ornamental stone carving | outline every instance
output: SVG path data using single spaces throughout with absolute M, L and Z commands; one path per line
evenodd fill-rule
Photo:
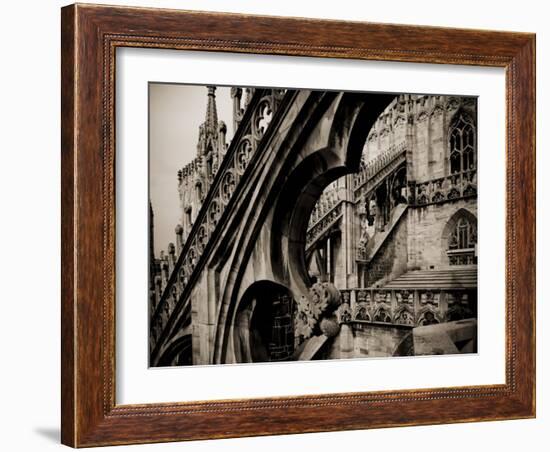
M 328 334 L 332 334 L 335 330 L 334 323 L 339 327 L 335 311 L 341 303 L 341 294 L 333 284 L 325 282 L 326 283 L 316 283 L 310 288 L 307 296 L 303 296 L 298 300 L 295 318 L 295 335 L 303 339 L 307 339 L 313 335 L 318 324 L 321 332 L 325 329 Z M 323 320 L 327 320 L 323 323 L 323 329 L 321 329 L 321 324 Z
M 348 323 L 352 321 L 352 312 L 350 306 L 346 303 L 342 303 L 338 308 L 336 312 L 337 319 L 339 324 L 346 323 Z
M 356 304 L 353 315 L 354 320 L 359 321 L 366 321 L 370 322 L 371 321 L 371 317 L 369 311 L 369 305 L 365 302 L 360 302 Z
M 172 264 L 161 265 L 162 278 L 159 290 L 155 290 L 156 306 L 151 324 L 155 324 L 155 319 L 161 319 L 161 329 L 165 322 L 161 317 L 162 307 L 171 297 L 171 284 L 178 284 L 178 295 L 183 292 L 213 232 L 218 225 L 224 207 L 230 200 L 240 179 L 269 126 L 286 91 L 282 89 L 232 89 L 237 128 L 234 139 L 229 149 L 225 143 L 225 134 L 227 129 L 223 121 L 218 121 L 215 99 L 215 88 L 209 86 L 206 120 L 199 128 L 198 157 L 177 172 L 178 184 L 183 210 L 181 238 L 177 248 L 177 254 L 172 252 Z M 184 277 L 171 278 L 171 272 L 184 270 Z M 242 118 L 248 113 L 248 107 L 252 108 L 249 122 L 241 123 Z M 218 195 L 210 197 L 206 205 L 208 191 L 214 191 Z M 170 257 L 162 255 L 159 261 L 169 263 Z

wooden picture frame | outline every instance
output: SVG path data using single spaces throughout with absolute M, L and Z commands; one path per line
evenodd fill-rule
M 62 8 L 62 368 L 62 443 L 75 447 L 219 438 L 507 419 L 535 417 L 535 38 L 534 34 L 381 24 L 87 5 L 76 4 Z M 114 118 L 115 50 L 119 47 L 137 47 L 337 58 L 502 67 L 506 69 L 506 384 L 499 385 L 317 395 L 307 396 L 118 406 L 115 402 L 115 150 Z

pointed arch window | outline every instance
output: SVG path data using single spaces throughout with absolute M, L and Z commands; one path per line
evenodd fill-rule
M 472 120 L 465 112 L 459 111 L 452 122 L 449 135 L 450 153 L 450 174 L 457 174 L 476 169 L 476 131 Z
M 468 265 L 477 264 L 477 255 L 476 251 L 477 241 L 477 226 L 475 220 L 464 216 L 459 218 L 449 236 L 448 243 L 448 249 L 447 253 L 449 257 L 449 265 Z

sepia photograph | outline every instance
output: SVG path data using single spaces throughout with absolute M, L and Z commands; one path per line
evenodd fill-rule
M 9 321 L 7 337 L 21 339 L 6 362 L 16 363 L 14 386 L 31 379 L 8 397 L 8 409 L 25 417 L 6 441 L 30 450 L 67 447 L 129 446 L 156 447 L 154 443 L 189 441 L 189 447 L 225 443 L 252 450 L 301 450 L 316 442 L 329 451 L 367 441 L 371 447 L 393 446 L 419 452 L 449 444 L 459 451 L 475 448 L 490 436 L 502 452 L 514 450 L 543 438 L 537 375 L 542 368 L 538 306 L 537 264 L 546 253 L 537 253 L 537 187 L 537 140 L 537 98 L 545 94 L 537 86 L 545 28 L 536 8 L 501 6 L 496 16 L 486 4 L 461 5 L 451 16 L 441 8 L 398 0 L 396 5 L 332 4 L 332 11 L 287 1 L 241 9 L 230 5 L 206 12 L 202 6 L 147 5 L 74 4 L 28 16 L 43 37 L 34 40 L 18 66 L 30 75 L 6 91 L 26 113 L 9 116 L 22 123 L 5 155 L 22 160 L 24 171 L 7 171 L 14 232 L 7 231 L 9 266 L 19 271 L 9 288 L 20 291 L 38 278 L 37 288 L 54 290 L 53 307 L 39 296 L 25 335 Z M 42 261 L 20 250 L 38 227 L 42 235 L 39 250 L 51 249 Z M 33 111 L 51 103 L 55 114 L 39 114 L 38 130 L 30 134 L 29 97 Z M 35 70 L 47 55 L 58 66 L 49 76 Z M 18 152 L 29 137 L 36 153 Z M 61 29 L 61 36 L 44 29 L 45 22 Z M 24 415 L 31 399 L 34 425 Z M 44 149 L 60 148 L 60 162 Z M 36 174 L 29 174 L 29 162 L 38 163 Z M 52 203 L 45 202 L 42 191 L 52 192 Z M 45 272 L 20 271 L 29 264 Z
M 477 97 L 437 94 L 362 92 L 266 87 L 209 86 L 149 82 L 149 216 L 148 351 L 150 367 L 404 357 L 477 353 L 478 349 L 477 142 Z

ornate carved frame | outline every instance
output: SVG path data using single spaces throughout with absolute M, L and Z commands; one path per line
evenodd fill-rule
M 62 443 L 76 447 L 291 433 L 535 417 L 535 34 L 286 18 L 73 4 L 62 9 L 62 419 Z M 115 404 L 115 266 L 114 81 L 116 47 L 140 47 L 342 58 L 502 67 L 506 69 L 507 140 L 506 157 L 506 383 L 501 385 L 318 395 L 310 396 L 120 406 Z

